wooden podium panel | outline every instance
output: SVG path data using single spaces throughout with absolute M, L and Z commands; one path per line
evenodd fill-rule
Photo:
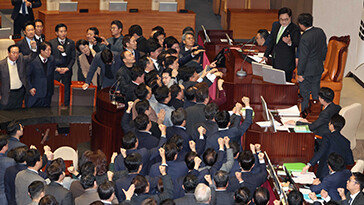
M 225 19 L 221 18 L 222 24 L 227 26 L 222 29 L 234 30 L 234 39 L 249 39 L 255 36 L 259 29 L 264 29 L 271 30 L 272 23 L 278 20 L 278 10 L 253 9 L 228 9 L 226 14 L 226 22 L 223 22 Z
M 148 36 L 152 28 L 158 25 L 163 27 L 168 36 L 173 35 L 178 39 L 181 35 L 181 31 L 188 26 L 195 27 L 195 20 L 196 14 L 192 12 L 185 13 L 169 12 L 147 11 L 140 11 L 137 13 L 104 11 L 85 13 L 51 11 L 39 11 L 39 18 L 43 20 L 45 24 L 44 31 L 47 40 L 55 38 L 54 28 L 59 23 L 65 23 L 68 28 L 68 37 L 73 40 L 76 41 L 80 39 L 85 39 L 86 31 L 88 27 L 96 26 L 99 30 L 101 36 L 108 37 L 110 36 L 110 25 L 111 21 L 118 19 L 122 21 L 124 29 L 123 30 L 123 34 L 127 33 L 130 26 L 134 24 L 138 24 L 143 28 L 144 36 Z

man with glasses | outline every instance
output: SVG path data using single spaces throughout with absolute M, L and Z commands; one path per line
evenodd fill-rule
M 121 52 L 123 49 L 123 43 L 122 45 L 123 36 L 122 34 L 123 26 L 122 22 L 118 20 L 115 20 L 111 22 L 111 26 L 110 29 L 112 37 L 111 37 L 107 39 L 104 37 L 100 36 L 100 37 L 102 40 L 101 45 L 96 44 L 94 50 L 98 50 L 101 51 L 107 48 L 112 51 L 119 52 Z
M 286 81 L 290 82 L 292 78 L 292 73 L 296 66 L 295 61 L 296 53 L 296 49 L 298 46 L 300 38 L 300 30 L 298 26 L 292 22 L 292 10 L 286 7 L 282 7 L 278 12 L 279 21 L 274 22 L 272 26 L 271 33 L 271 40 L 267 47 L 264 55 L 263 60 L 267 61 L 270 55 L 272 56 L 272 62 L 274 68 L 279 69 L 285 71 L 286 77 Z
M 345 193 L 345 189 L 343 188 L 338 188 L 338 191 L 341 198 L 340 204 L 343 205 L 363 205 L 364 203 L 364 196 L 363 192 L 364 184 L 364 176 L 362 173 L 356 172 L 352 174 L 352 175 L 347 182 L 346 188 L 350 191 L 346 194 Z

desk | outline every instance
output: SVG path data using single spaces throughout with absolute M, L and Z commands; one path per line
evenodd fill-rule
M 50 11 L 39 11 L 39 18 L 45 22 L 44 33 L 48 41 L 49 40 L 55 38 L 54 29 L 57 24 L 62 22 L 66 24 L 68 28 L 68 37 L 75 41 L 85 38 L 87 28 L 94 26 L 98 27 L 101 36 L 110 37 L 110 22 L 113 20 L 118 19 L 122 21 L 125 35 L 128 31 L 129 27 L 134 24 L 138 24 L 143 28 L 144 36 L 148 37 L 152 28 L 158 25 L 163 26 L 167 34 L 167 36 L 172 35 L 178 38 L 181 36 L 181 31 L 188 26 L 195 27 L 195 13 L 191 12 L 185 13 L 169 12 L 147 11 L 139 11 L 138 13 L 120 12 L 101 11 L 85 13 L 68 12 Z

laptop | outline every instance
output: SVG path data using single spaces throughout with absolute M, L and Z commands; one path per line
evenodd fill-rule
M 62 12 L 76 12 L 77 10 L 78 2 L 59 2 L 59 11 Z
M 263 76 L 262 70 L 263 64 L 252 61 L 252 67 L 253 75 L 259 76 Z
M 177 12 L 177 2 L 160 2 L 159 5 L 159 11 L 162 12 Z
M 127 2 L 121 1 L 110 1 L 109 4 L 109 11 L 127 11 Z
M 275 84 L 287 84 L 286 82 L 285 71 L 280 70 L 272 68 L 273 67 L 268 67 L 264 66 L 266 67 L 262 67 L 263 80 L 267 82 L 269 82 Z

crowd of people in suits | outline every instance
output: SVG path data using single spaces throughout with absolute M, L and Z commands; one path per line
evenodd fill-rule
M 101 150 L 80 152 L 78 165 L 66 168 L 63 158 L 55 158 L 50 148 L 45 145 L 43 155 L 34 147 L 20 143 L 24 127 L 18 122 L 11 122 L 7 128 L 8 136 L 0 136 L 0 204 L 132 204 L 268 204 L 271 197 L 265 183 L 268 175 L 262 147 L 258 144 L 250 144 L 250 150 L 243 150 L 241 137 L 252 124 L 253 110 L 248 97 L 244 97 L 230 111 L 220 110 L 218 106 L 226 102 L 226 96 L 223 86 L 222 73 L 217 70 L 214 62 L 205 67 L 201 66 L 201 55 L 204 50 L 197 45 L 194 30 L 188 27 L 182 31 L 182 43 L 172 36 L 167 37 L 163 27 L 156 26 L 147 40 L 140 25 L 131 25 L 126 36 L 122 36 L 123 24 L 118 20 L 111 21 L 110 28 L 112 38 L 105 39 L 94 26 L 86 30 L 86 38 L 75 42 L 67 37 L 67 25 L 60 23 L 54 28 L 57 37 L 47 42 L 42 32 L 43 23 L 40 19 L 24 24 L 24 39 L 8 48 L 9 56 L 0 62 L 1 82 L 1 109 L 20 109 L 24 98 L 26 107 L 49 107 L 54 88 L 54 79 L 65 84 L 65 106 L 69 106 L 72 69 L 74 62 L 78 65 L 78 80 L 86 82 L 82 88 L 87 89 L 91 83 L 101 88 L 115 86 L 115 90 L 124 96 L 125 110 L 120 124 L 124 132 L 120 153 L 114 153 L 109 164 L 105 154 Z M 353 205 L 363 204 L 364 174 L 347 171 L 346 166 L 354 163 L 349 141 L 339 133 L 345 124 L 345 119 L 337 113 L 342 107 L 333 103 L 334 93 L 330 88 L 309 89 L 324 107 L 318 119 L 311 123 L 305 119 L 291 124 L 307 124 L 310 130 L 323 138 L 317 140 L 317 149 L 313 158 L 302 171 L 303 173 L 319 162 L 318 177 L 311 187 L 310 198 L 317 203 L 316 192 L 328 203 L 337 203 Z M 301 91 L 314 84 L 316 75 L 321 71 L 322 53 L 327 43 L 311 45 L 315 38 L 325 39 L 322 30 L 312 27 L 312 16 L 303 13 L 298 20 L 299 26 L 291 23 L 291 9 L 283 8 L 278 12 L 279 22 L 274 22 L 267 46 L 265 58 L 272 54 L 274 66 L 286 71 L 287 79 L 291 79 L 291 67 L 295 66 L 295 48 L 299 49 L 298 75 L 300 83 L 305 82 Z M 291 191 L 288 195 L 289 204 L 303 204 L 303 195 L 298 191 Z M 209 88 L 215 81 L 217 85 L 218 98 L 212 99 L 209 95 Z M 268 33 L 260 31 L 257 36 L 257 44 L 263 44 Z M 301 37 L 300 29 L 306 31 Z M 66 176 L 66 170 L 71 176 Z

